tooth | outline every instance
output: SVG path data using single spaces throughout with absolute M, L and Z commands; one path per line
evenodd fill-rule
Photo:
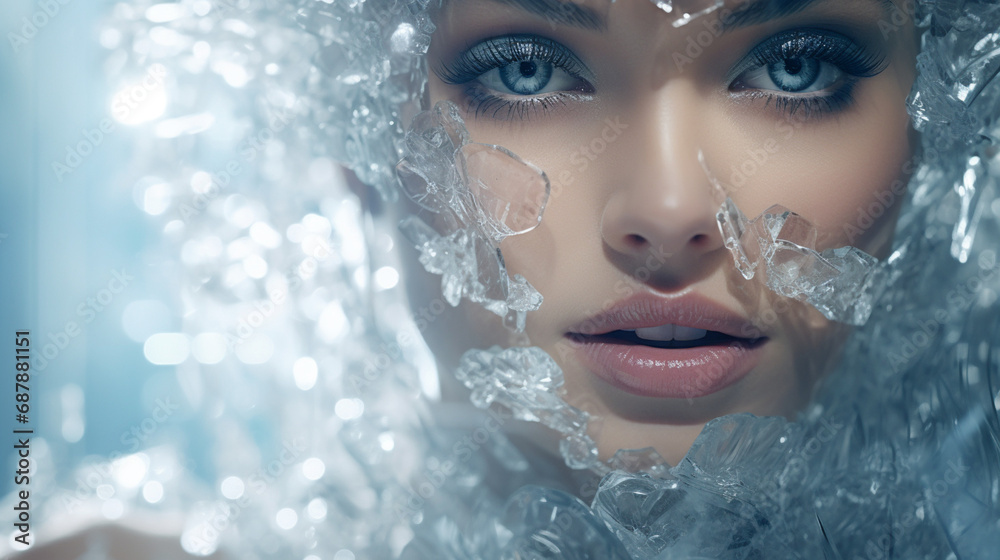
M 707 335 L 707 330 L 674 325 L 674 340 L 683 341 L 697 340 Z
M 635 335 L 641 339 L 663 341 L 671 341 L 674 337 L 674 325 L 672 324 L 660 325 L 662 326 L 643 328 L 639 328 L 635 330 Z

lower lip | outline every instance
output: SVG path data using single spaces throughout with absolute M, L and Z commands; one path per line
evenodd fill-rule
M 645 397 L 689 399 L 710 395 L 740 381 L 759 363 L 766 337 L 755 341 L 735 340 L 728 343 L 698 347 L 673 349 L 621 343 L 605 337 L 571 334 L 567 337 L 576 348 L 579 358 L 599 377 L 625 392 Z

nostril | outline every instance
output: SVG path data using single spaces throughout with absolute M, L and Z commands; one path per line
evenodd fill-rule
M 635 248 L 639 248 L 648 243 L 647 239 L 640 235 L 636 234 L 628 234 L 625 239 L 626 243 L 630 246 Z
M 705 234 L 697 234 L 692 237 L 691 242 L 695 245 L 700 245 L 705 243 L 709 241 L 709 236 Z

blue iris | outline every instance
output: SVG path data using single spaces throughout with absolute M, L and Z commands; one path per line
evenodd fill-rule
M 514 62 L 499 68 L 500 79 L 507 88 L 520 95 L 533 95 L 544 89 L 549 82 L 553 74 L 553 63 L 536 59 Z
M 814 84 L 820 75 L 822 62 L 814 58 L 799 58 L 786 59 L 769 64 L 767 68 L 769 76 L 775 85 L 785 92 L 801 92 Z

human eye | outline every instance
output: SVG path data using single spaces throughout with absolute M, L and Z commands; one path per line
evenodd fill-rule
M 441 65 L 434 71 L 443 82 L 453 85 L 465 85 L 469 113 L 499 120 L 525 119 L 534 114 L 547 111 L 570 100 L 587 98 L 595 91 L 587 77 L 591 73 L 570 49 L 552 40 L 532 35 L 507 35 L 487 39 L 462 52 L 449 63 Z
M 764 99 L 782 111 L 792 114 L 801 109 L 807 116 L 831 114 L 847 108 L 853 103 L 853 89 L 861 79 L 875 76 L 884 69 L 885 57 L 872 53 L 845 36 L 826 30 L 800 29 L 772 36 L 755 47 L 736 67 L 736 77 L 730 82 L 729 91 L 738 95 Z

